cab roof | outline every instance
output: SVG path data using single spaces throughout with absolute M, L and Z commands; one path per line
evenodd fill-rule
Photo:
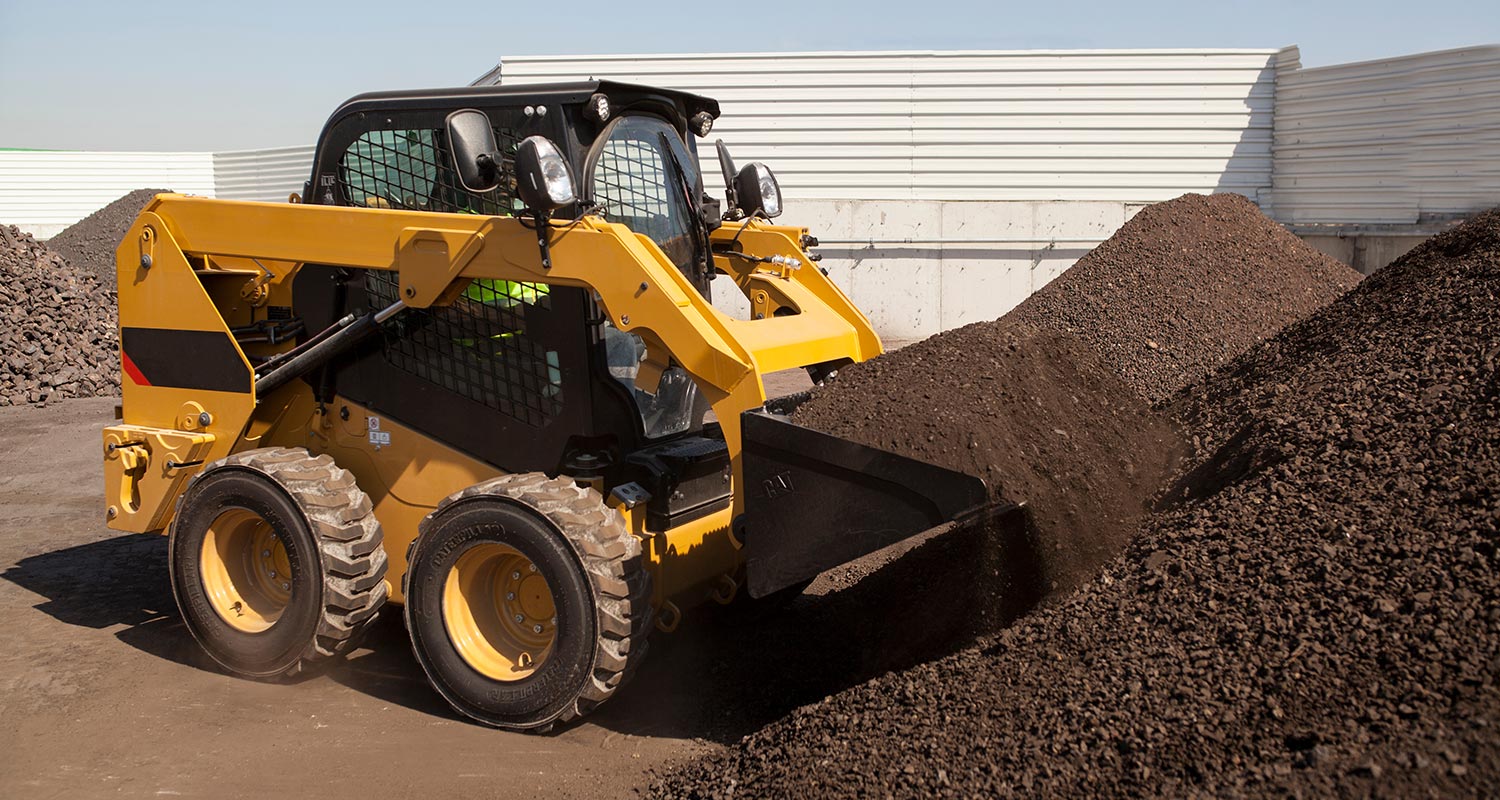
M 714 99 L 682 91 L 607 80 L 458 87 L 430 89 L 384 91 L 359 94 L 343 103 L 330 118 L 337 119 L 351 113 L 385 110 L 393 111 L 424 108 L 522 102 L 530 104 L 568 104 L 583 103 L 596 92 L 608 95 L 613 106 L 624 109 L 639 100 L 666 101 L 677 107 L 685 120 L 704 110 L 717 120 L 720 114 L 719 103 Z

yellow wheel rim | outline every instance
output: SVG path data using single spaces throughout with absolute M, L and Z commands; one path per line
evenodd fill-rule
M 448 636 L 469 666 L 490 679 L 509 682 L 521 680 L 533 674 L 550 656 L 556 637 L 556 610 L 550 587 L 534 563 L 508 544 L 488 543 L 473 547 L 460 556 L 446 577 L 442 603 Z
M 202 583 L 211 604 L 220 617 L 233 628 L 248 633 L 260 633 L 275 624 L 290 602 L 292 590 L 292 572 L 287 552 L 281 540 L 262 517 L 246 509 L 231 509 L 223 512 L 209 525 L 202 544 L 200 561 Z

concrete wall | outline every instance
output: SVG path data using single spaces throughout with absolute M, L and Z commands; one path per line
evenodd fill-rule
M 1347 232 L 1322 234 L 1312 233 L 1301 234 L 1301 238 L 1317 250 L 1347 264 L 1364 274 L 1370 274 L 1387 265 L 1415 247 L 1431 235 L 1430 233 L 1401 234 Z
M 1044 285 L 1118 228 L 1139 205 L 1193 192 L 1238 192 L 1256 199 L 1269 188 L 1277 49 L 1250 50 L 1143 50 L 511 56 L 474 83 L 507 85 L 606 77 L 697 92 L 719 99 L 723 113 L 704 145 L 723 137 L 739 163 L 762 160 L 775 170 L 788 201 L 782 222 L 807 226 L 822 240 L 823 265 L 889 340 L 917 339 L 963 324 L 996 318 Z M 707 189 L 722 193 L 711 146 L 702 147 Z M 725 286 L 715 301 L 730 313 L 744 313 L 744 303 Z

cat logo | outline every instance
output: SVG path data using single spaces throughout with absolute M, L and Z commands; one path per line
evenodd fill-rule
M 783 472 L 763 481 L 766 497 L 772 499 L 794 492 L 790 472 Z

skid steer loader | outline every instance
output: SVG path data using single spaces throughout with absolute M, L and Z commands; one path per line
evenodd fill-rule
M 605 81 L 364 94 L 340 106 L 321 133 L 310 180 L 288 203 L 233 202 L 163 193 L 147 204 L 117 250 L 123 403 L 121 417 L 102 436 L 108 525 L 119 531 L 168 533 L 170 578 L 187 629 L 227 672 L 264 679 L 293 675 L 350 651 L 386 602 L 400 604 L 416 657 L 437 691 L 462 714 L 495 727 L 540 731 L 589 711 L 613 695 L 640 665 L 652 629 L 672 630 L 690 604 L 795 592 L 819 572 L 916 534 L 984 512 L 986 487 L 976 479 L 799 427 L 785 413 L 796 399 L 767 402 L 762 376 L 804 367 L 818 380 L 882 352 L 868 321 L 817 266 L 808 230 L 776 224 L 783 198 L 771 170 L 755 162 L 737 171 L 720 143 L 727 204 L 705 196 L 696 150 L 720 113 L 715 100 L 681 92 Z M 709 303 L 716 277 L 748 297 L 751 319 L 733 319 Z

